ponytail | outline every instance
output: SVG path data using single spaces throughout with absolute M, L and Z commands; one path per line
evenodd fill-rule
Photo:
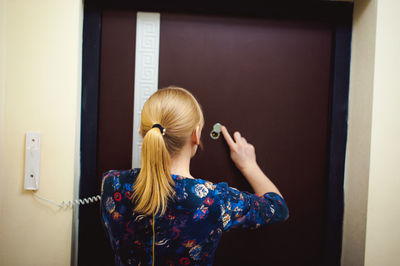
M 200 106 L 191 93 L 184 89 L 177 87 L 167 87 L 156 92 L 145 102 L 141 114 L 140 134 L 143 138 L 142 148 L 141 169 L 139 174 L 135 182 L 133 195 L 134 211 L 145 215 L 164 214 L 167 208 L 168 200 L 173 198 L 175 192 L 174 187 L 174 182 L 171 175 L 171 157 L 179 153 L 197 126 L 203 127 L 204 123 L 203 113 Z
M 170 174 L 170 168 L 171 160 L 170 155 L 166 147 L 163 136 L 158 128 L 153 128 L 147 132 L 143 139 L 142 150 L 141 170 L 135 183 L 135 189 L 133 195 L 136 202 L 135 211 L 141 213 L 148 215 L 152 215 L 154 213 L 159 213 L 163 214 L 166 210 L 168 199 L 172 198 L 174 191 L 173 186 L 174 182 Z

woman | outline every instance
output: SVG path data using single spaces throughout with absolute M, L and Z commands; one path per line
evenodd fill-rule
M 104 226 L 115 254 L 115 265 L 212 265 L 214 254 L 223 231 L 235 227 L 256 228 L 263 225 L 286 220 L 288 216 L 288 210 L 280 192 L 257 165 L 254 147 L 250 144 L 237 132 L 231 137 L 226 128 L 222 125 L 222 133 L 230 148 L 232 160 L 253 188 L 256 194 L 242 192 L 228 186 L 225 182 L 214 184 L 208 181 L 192 177 L 190 173 L 190 160 L 195 154 L 200 143 L 200 138 L 204 120 L 200 106 L 192 94 L 181 88 L 169 87 L 157 91 L 145 102 L 141 115 L 140 133 L 143 137 L 141 169 L 133 169 L 121 171 L 109 171 L 103 175 L 101 212 Z

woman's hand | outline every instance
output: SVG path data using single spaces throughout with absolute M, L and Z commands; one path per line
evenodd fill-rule
M 230 155 L 232 159 L 236 166 L 242 173 L 257 166 L 255 148 L 253 145 L 248 143 L 246 139 L 242 137 L 240 133 L 236 131 L 233 135 L 233 140 L 225 126 L 221 126 L 221 130 L 226 141 L 231 151 Z
M 273 192 L 278 194 L 282 196 L 279 191 L 276 187 L 269 179 L 260 168 L 257 163 L 256 160 L 255 150 L 254 146 L 248 143 L 245 138 L 241 136 L 239 132 L 235 132 L 233 135 L 233 140 L 225 126 L 221 126 L 221 130 L 226 141 L 227 142 L 231 152 L 231 157 L 236 166 L 241 172 L 250 184 L 254 190 L 258 195 L 262 195 L 269 192 Z

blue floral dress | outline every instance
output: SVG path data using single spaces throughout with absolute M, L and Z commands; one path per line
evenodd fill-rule
M 169 201 L 167 210 L 163 216 L 155 215 L 155 265 L 212 265 L 215 251 L 223 232 L 235 227 L 254 228 L 267 224 L 283 221 L 288 218 L 288 209 L 284 200 L 277 193 L 267 193 L 262 196 L 240 191 L 229 186 L 224 182 L 214 184 L 206 180 L 187 178 L 180 176 L 172 175 L 175 185 L 176 194 L 173 201 Z M 152 265 L 153 230 L 152 225 L 153 217 L 134 213 L 132 204 L 133 186 L 140 169 L 129 169 L 131 170 L 117 171 L 113 170 L 103 174 L 101 209 L 101 214 L 105 231 L 106 231 L 115 254 L 115 265 Z

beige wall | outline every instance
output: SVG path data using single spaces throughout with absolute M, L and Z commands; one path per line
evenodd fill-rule
M 32 193 L 23 191 L 25 131 L 36 130 L 42 132 L 40 187 L 38 194 L 59 201 L 72 198 L 76 160 L 79 127 L 80 101 L 82 22 L 82 2 L 78 0 L 0 0 L 0 37 L 0 120 L 1 157 L 0 188 L 0 265 L 70 265 L 71 243 L 72 210 L 61 210 L 37 199 L 32 197 Z
M 351 69 L 349 127 L 345 182 L 345 212 L 343 242 L 342 265 L 346 266 L 363 265 L 380 265 L 384 266 L 399 265 L 398 253 L 400 249 L 400 208 L 398 197 L 400 186 L 400 143 L 399 139 L 400 133 L 400 22 L 398 14 L 400 6 L 399 0 L 355 0 Z
M 370 156 L 372 105 L 374 74 L 376 26 L 376 0 L 355 1 L 353 20 L 352 47 L 350 78 L 348 133 L 345 175 L 345 209 L 343 225 L 343 234 L 342 265 L 351 266 L 360 266 L 364 264 L 367 207 L 368 197 L 368 187 Z
M 5 35 L 5 21 L 6 23 L 5 0 L 0 0 L 0 240 L 1 238 L 1 230 L 3 222 L 1 218 L 3 215 L 3 210 L 2 197 L 4 189 L 1 182 L 2 174 L 2 169 L 4 169 L 4 158 L 5 154 L 4 145 L 5 145 L 4 138 L 4 128 L 5 126 L 4 121 L 5 113 L 4 115 L 5 105 L 5 59 L 5 41 L 4 43 Z
M 400 22 L 399 18 L 400 4 L 399 0 L 379 0 L 377 6 L 377 19 L 375 61 L 374 84 L 372 115 L 370 170 L 368 202 L 365 266 L 381 265 L 390 266 L 400 265 L 399 253 L 400 249 L 400 202 L 399 198 L 400 184 L 400 68 Z

